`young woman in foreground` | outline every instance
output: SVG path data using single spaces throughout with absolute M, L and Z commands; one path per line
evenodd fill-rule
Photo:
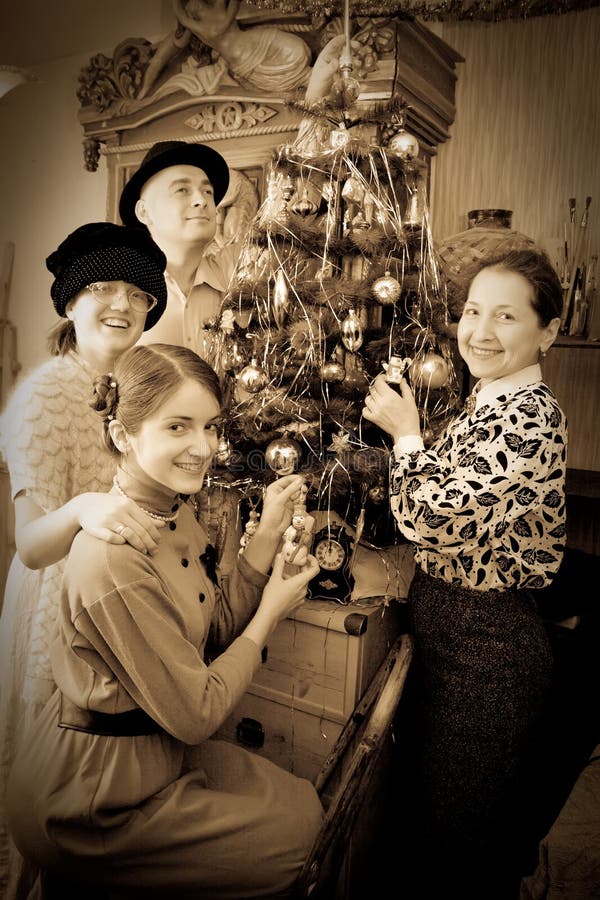
M 110 544 L 82 531 L 75 539 L 67 561 L 59 617 L 59 636 L 52 648 L 53 672 L 58 688 L 25 740 L 10 779 L 9 818 L 17 847 L 43 869 L 66 880 L 93 885 L 102 884 L 146 896 L 265 897 L 284 894 L 297 876 L 321 822 L 321 807 L 313 786 L 242 748 L 210 738 L 240 700 L 261 661 L 261 652 L 278 622 L 303 602 L 307 584 L 319 569 L 313 557 L 292 577 L 284 580 L 282 556 L 276 557 L 270 579 L 268 572 L 303 482 L 299 475 L 280 479 L 268 487 L 259 528 L 229 579 L 227 596 L 219 587 L 210 546 L 187 498 L 198 493 L 217 446 L 220 394 L 216 373 L 188 349 L 159 344 L 136 347 L 119 357 L 112 374 L 97 383 L 97 408 L 104 417 L 108 443 L 121 458 L 112 492 L 133 499 L 144 511 L 167 525 L 154 555 L 142 554 L 129 545 Z M 193 746 L 193 767 L 185 762 L 185 746 Z

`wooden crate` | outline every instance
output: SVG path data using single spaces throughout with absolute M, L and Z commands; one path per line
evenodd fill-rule
M 266 757 L 299 776 L 314 779 L 341 730 L 396 637 L 404 627 L 403 603 L 393 600 L 386 605 L 379 597 L 343 606 L 331 601 L 308 601 L 292 616 L 280 624 L 263 652 L 264 661 L 248 691 L 218 732 L 217 737 L 237 742 Z

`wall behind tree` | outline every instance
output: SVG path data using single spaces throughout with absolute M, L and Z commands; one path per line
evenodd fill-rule
M 163 0 L 137 0 L 123 4 L 121 0 L 105 0 L 101 3 L 84 0 L 65 0 L 44 6 L 35 0 L 3 14 L 0 63 L 26 65 L 39 81 L 22 84 L 0 99 L 0 242 L 13 241 L 15 248 L 8 318 L 17 326 L 18 354 L 22 375 L 48 357 L 45 345 L 47 332 L 56 320 L 49 293 L 52 277 L 45 267 L 45 258 L 71 230 L 87 221 L 106 219 L 107 168 L 102 158 L 96 174 L 84 170 L 82 147 L 83 132 L 78 120 L 79 102 L 76 95 L 80 70 L 95 53 L 102 52 L 111 58 L 115 46 L 127 37 L 138 36 L 154 40 L 168 28 Z M 71 55 L 55 56 L 71 50 Z
M 467 228 L 466 211 L 478 208 L 513 209 L 513 228 L 549 245 L 551 239 L 562 239 L 564 222 L 568 217 L 568 197 L 576 197 L 579 221 L 587 195 L 592 197 L 588 232 L 592 249 L 600 250 L 600 9 L 596 8 L 584 12 L 496 23 L 443 23 L 437 33 L 466 59 L 457 67 L 456 118 L 451 130 L 451 139 L 440 147 L 435 164 L 432 194 L 432 224 L 435 239 L 440 240 Z

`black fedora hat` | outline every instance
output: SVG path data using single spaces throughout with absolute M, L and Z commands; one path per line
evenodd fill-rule
M 229 184 L 229 168 L 224 158 L 218 152 L 208 145 L 187 143 L 183 141 L 165 141 L 154 144 L 147 152 L 138 169 L 131 177 L 123 189 L 119 204 L 119 214 L 124 225 L 139 227 L 140 223 L 135 214 L 135 207 L 144 184 L 154 175 L 165 168 L 178 165 L 191 165 L 203 170 L 213 186 L 215 205 L 223 199 Z

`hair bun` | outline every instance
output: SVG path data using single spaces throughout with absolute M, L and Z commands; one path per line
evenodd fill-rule
M 100 376 L 95 379 L 92 387 L 92 396 L 89 402 L 90 407 L 100 414 L 105 419 L 113 419 L 118 402 L 118 391 L 117 384 L 111 373 Z

